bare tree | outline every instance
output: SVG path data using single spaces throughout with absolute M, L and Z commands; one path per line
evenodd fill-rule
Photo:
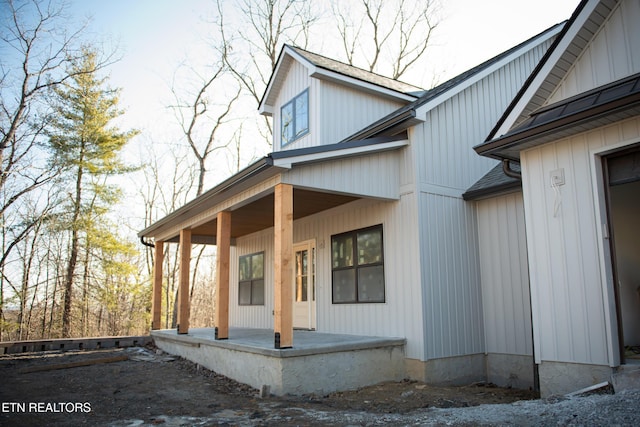
M 186 139 L 197 161 L 199 171 L 196 195 L 202 194 L 207 170 L 207 164 L 214 153 L 227 147 L 229 141 L 225 141 L 221 134 L 223 126 L 228 123 L 230 119 L 229 115 L 240 95 L 240 86 L 231 94 L 226 94 L 224 88 L 229 86 L 228 71 L 226 66 L 221 59 L 209 71 L 208 76 L 200 76 L 195 70 L 191 72 L 199 77 L 196 92 L 190 96 L 180 93 L 174 83 L 172 90 L 177 103 L 172 107 Z
M 370 71 L 389 76 L 394 79 L 399 79 L 424 56 L 431 41 L 432 35 L 438 24 L 436 0 L 360 0 L 360 3 L 332 1 L 332 10 L 346 60 L 351 65 L 362 66 Z
M 275 66 L 279 52 L 285 42 L 305 48 L 309 45 L 312 26 L 319 20 L 319 15 L 312 9 L 311 2 L 303 0 L 244 0 L 231 4 L 233 11 L 224 9 L 222 0 L 216 0 L 218 12 L 217 26 L 222 40 L 217 46 L 225 63 L 240 82 L 245 92 L 258 104 L 267 85 L 271 72 Z M 266 129 L 262 133 L 267 143 L 271 146 L 271 123 L 265 115 L 263 123 Z M 224 17 L 227 15 L 236 16 L 237 20 L 232 22 Z

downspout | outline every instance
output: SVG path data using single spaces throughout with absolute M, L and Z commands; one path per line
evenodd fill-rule
M 140 236 L 140 242 L 144 245 L 148 247 L 155 247 L 155 244 L 151 243 L 149 243 L 145 241 L 143 236 Z
M 506 159 L 502 159 L 502 167 L 503 171 L 507 176 L 515 179 L 522 180 L 522 177 L 521 172 L 518 172 L 512 169 L 511 168 L 510 164 L 510 160 Z

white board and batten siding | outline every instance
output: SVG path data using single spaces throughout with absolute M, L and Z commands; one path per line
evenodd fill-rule
M 530 297 L 523 198 L 520 192 L 500 196 L 484 199 L 476 202 L 477 209 L 482 287 L 483 312 L 486 348 L 486 353 L 511 354 L 533 356 Z
M 424 291 L 423 307 L 425 319 L 425 353 L 428 358 L 440 358 L 485 352 L 480 260 L 478 254 L 478 229 L 475 204 L 464 202 L 460 195 L 495 165 L 495 161 L 478 156 L 471 148 L 483 141 L 553 41 L 550 37 L 479 79 L 472 84 L 425 112 L 425 122 L 413 128 L 412 148 L 415 154 L 415 166 L 418 175 L 419 219 L 422 238 L 421 270 Z
M 640 119 L 633 118 L 528 150 L 521 153 L 529 257 L 536 363 L 542 360 L 574 362 L 615 366 L 618 362 L 614 303 L 607 271 L 607 241 L 602 241 L 601 222 L 607 217 L 602 207 L 601 171 L 597 167 L 600 161 L 599 155 L 640 141 Z M 550 102 L 555 102 L 636 73 L 640 72 L 640 3 L 636 1 L 622 1 L 613 11 L 556 90 Z M 554 189 L 550 184 L 550 173 L 559 169 L 564 171 L 565 184 Z
M 378 336 L 403 337 L 407 339 L 406 357 L 423 360 L 422 343 L 423 325 L 420 320 L 421 300 L 417 228 L 417 213 L 414 194 L 409 194 L 396 201 L 381 201 L 362 199 L 294 222 L 294 242 L 315 240 L 316 252 L 317 330 L 322 332 Z M 331 236 L 378 224 L 383 224 L 385 284 L 385 303 L 332 304 L 331 281 Z M 238 256 L 265 251 L 265 306 L 237 306 L 237 286 L 231 286 L 230 320 L 232 325 L 246 327 L 273 328 L 273 228 L 238 239 L 231 265 L 231 283 L 237 283 Z
M 282 175 L 282 182 L 291 184 L 299 188 L 310 188 L 332 192 L 384 199 L 399 199 L 400 159 L 400 150 L 396 150 L 351 157 L 311 164 L 289 170 Z
M 319 118 L 322 140 L 321 144 L 336 143 L 363 129 L 379 119 L 395 111 L 404 104 L 357 90 L 341 85 L 327 81 L 322 81 L 319 85 L 320 93 Z
M 603 271 L 603 250 L 608 250 L 599 236 L 600 219 L 607 216 L 601 211 L 599 202 L 603 189 L 594 186 L 600 172 L 595 166 L 598 161 L 597 153 L 606 152 L 608 147 L 617 149 L 640 141 L 640 119 L 633 118 L 624 121 L 525 151 L 521 154 L 529 257 L 532 307 L 535 335 L 536 361 L 546 360 L 608 365 L 615 365 L 617 350 L 612 338 L 618 332 L 610 317 L 615 314 L 605 308 L 612 305 L 612 296 Z M 554 189 L 550 184 L 550 173 L 562 168 L 565 178 L 565 184 Z
M 620 2 L 612 11 L 604 24 L 570 69 L 567 75 L 557 87 L 545 104 L 551 104 L 631 75 L 640 71 L 640 11 L 640 3 L 636 0 L 626 0 Z

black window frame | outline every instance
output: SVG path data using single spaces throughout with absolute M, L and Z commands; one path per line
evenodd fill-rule
M 280 126 L 281 148 L 305 136 L 309 133 L 310 124 L 309 109 L 310 111 L 309 89 L 307 88 L 294 97 L 288 102 L 281 107 L 280 114 Z M 297 100 L 304 96 L 306 97 L 306 105 L 307 109 L 306 120 L 306 127 L 302 129 L 298 129 Z M 285 139 L 284 130 L 285 123 L 284 120 L 284 110 L 290 106 L 292 107 L 292 119 L 293 135 L 291 139 Z
M 368 227 L 337 234 L 331 236 L 331 273 L 332 285 L 331 289 L 332 297 L 332 304 L 375 304 L 386 303 L 386 284 L 384 266 L 384 239 L 383 224 L 380 224 Z M 361 300 L 359 293 L 359 270 L 371 267 L 382 267 L 382 300 Z M 375 262 L 363 263 L 359 263 L 358 255 L 358 235 L 373 231 L 378 229 L 380 233 L 380 260 Z M 335 272 L 345 272 L 347 271 L 353 271 L 354 289 L 353 289 L 355 297 L 353 300 L 345 301 L 336 301 L 335 290 L 336 285 L 335 280 Z M 334 253 L 334 241 L 341 239 L 352 237 L 351 255 L 353 264 L 350 266 L 335 266 Z
M 238 306 L 265 306 L 264 267 L 265 251 L 258 252 L 239 256 L 238 271 Z M 262 271 L 260 277 L 253 277 L 253 258 L 258 256 L 262 256 Z M 242 260 L 249 258 L 249 268 L 248 279 L 241 280 L 242 274 L 241 270 L 242 268 Z M 245 303 L 241 302 L 241 288 L 248 285 L 249 286 L 250 298 L 249 296 L 250 303 Z M 254 287 L 257 285 L 261 285 L 262 289 L 262 302 L 256 302 L 257 296 L 254 297 Z

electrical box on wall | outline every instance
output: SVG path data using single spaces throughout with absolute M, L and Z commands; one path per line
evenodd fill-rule
M 552 187 L 555 186 L 560 186 L 565 184 L 564 168 L 560 168 L 550 172 L 550 184 Z

